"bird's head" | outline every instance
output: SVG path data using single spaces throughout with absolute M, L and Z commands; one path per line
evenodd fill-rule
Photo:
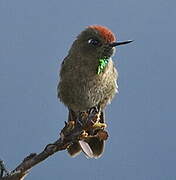
M 114 34 L 111 30 L 106 27 L 98 25 L 91 25 L 93 26 L 88 26 L 85 30 L 80 33 L 77 38 L 74 42 L 70 50 L 70 53 L 76 54 L 75 53 L 84 59 L 88 59 L 89 57 L 90 61 L 94 61 L 97 59 L 98 64 L 99 62 L 99 60 L 108 60 L 113 55 L 115 51 L 115 47 L 120 45 L 127 44 L 133 41 L 130 40 L 121 42 L 116 42 L 116 38 Z

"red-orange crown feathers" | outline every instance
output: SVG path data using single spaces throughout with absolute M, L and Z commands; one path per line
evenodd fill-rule
M 108 42 L 113 42 L 117 39 L 116 38 L 114 34 L 111 30 L 104 26 L 97 25 L 93 25 L 88 27 L 96 30 L 101 34 L 101 36 Z

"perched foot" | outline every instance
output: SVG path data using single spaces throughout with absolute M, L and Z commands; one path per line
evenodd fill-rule
M 96 129 L 103 129 L 107 127 L 107 125 L 105 123 L 95 122 L 92 127 Z
M 92 129 L 92 127 L 95 128 L 99 128 L 97 129 L 101 128 L 98 126 L 101 126 L 97 124 L 100 120 L 100 112 L 94 111 L 93 110 L 89 113 L 90 114 L 86 113 L 87 116 L 86 117 L 85 115 L 86 119 L 84 119 L 84 123 L 85 121 L 83 128 L 83 129 L 88 130 Z M 104 127 L 103 124 L 102 126 Z

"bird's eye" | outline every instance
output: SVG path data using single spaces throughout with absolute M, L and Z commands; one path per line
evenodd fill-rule
M 90 44 L 94 46 L 100 45 L 100 41 L 96 39 L 89 39 L 88 42 L 88 44 Z

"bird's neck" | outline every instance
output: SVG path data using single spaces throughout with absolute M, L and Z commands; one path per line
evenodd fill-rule
M 106 58 L 101 58 L 97 61 L 99 62 L 97 69 L 97 74 L 100 75 L 98 74 L 103 73 L 105 69 L 108 64 L 109 60 L 109 58 L 108 58 L 104 57 Z
M 77 54 L 71 55 L 69 60 L 73 62 L 71 63 L 73 67 L 74 67 L 76 71 L 79 71 L 83 73 L 84 74 L 89 74 L 94 76 L 95 75 L 102 75 L 106 70 L 108 66 L 109 62 L 112 59 L 110 58 L 100 58 L 93 56 L 87 57 L 89 56 L 84 57 L 86 56 L 81 56 Z

